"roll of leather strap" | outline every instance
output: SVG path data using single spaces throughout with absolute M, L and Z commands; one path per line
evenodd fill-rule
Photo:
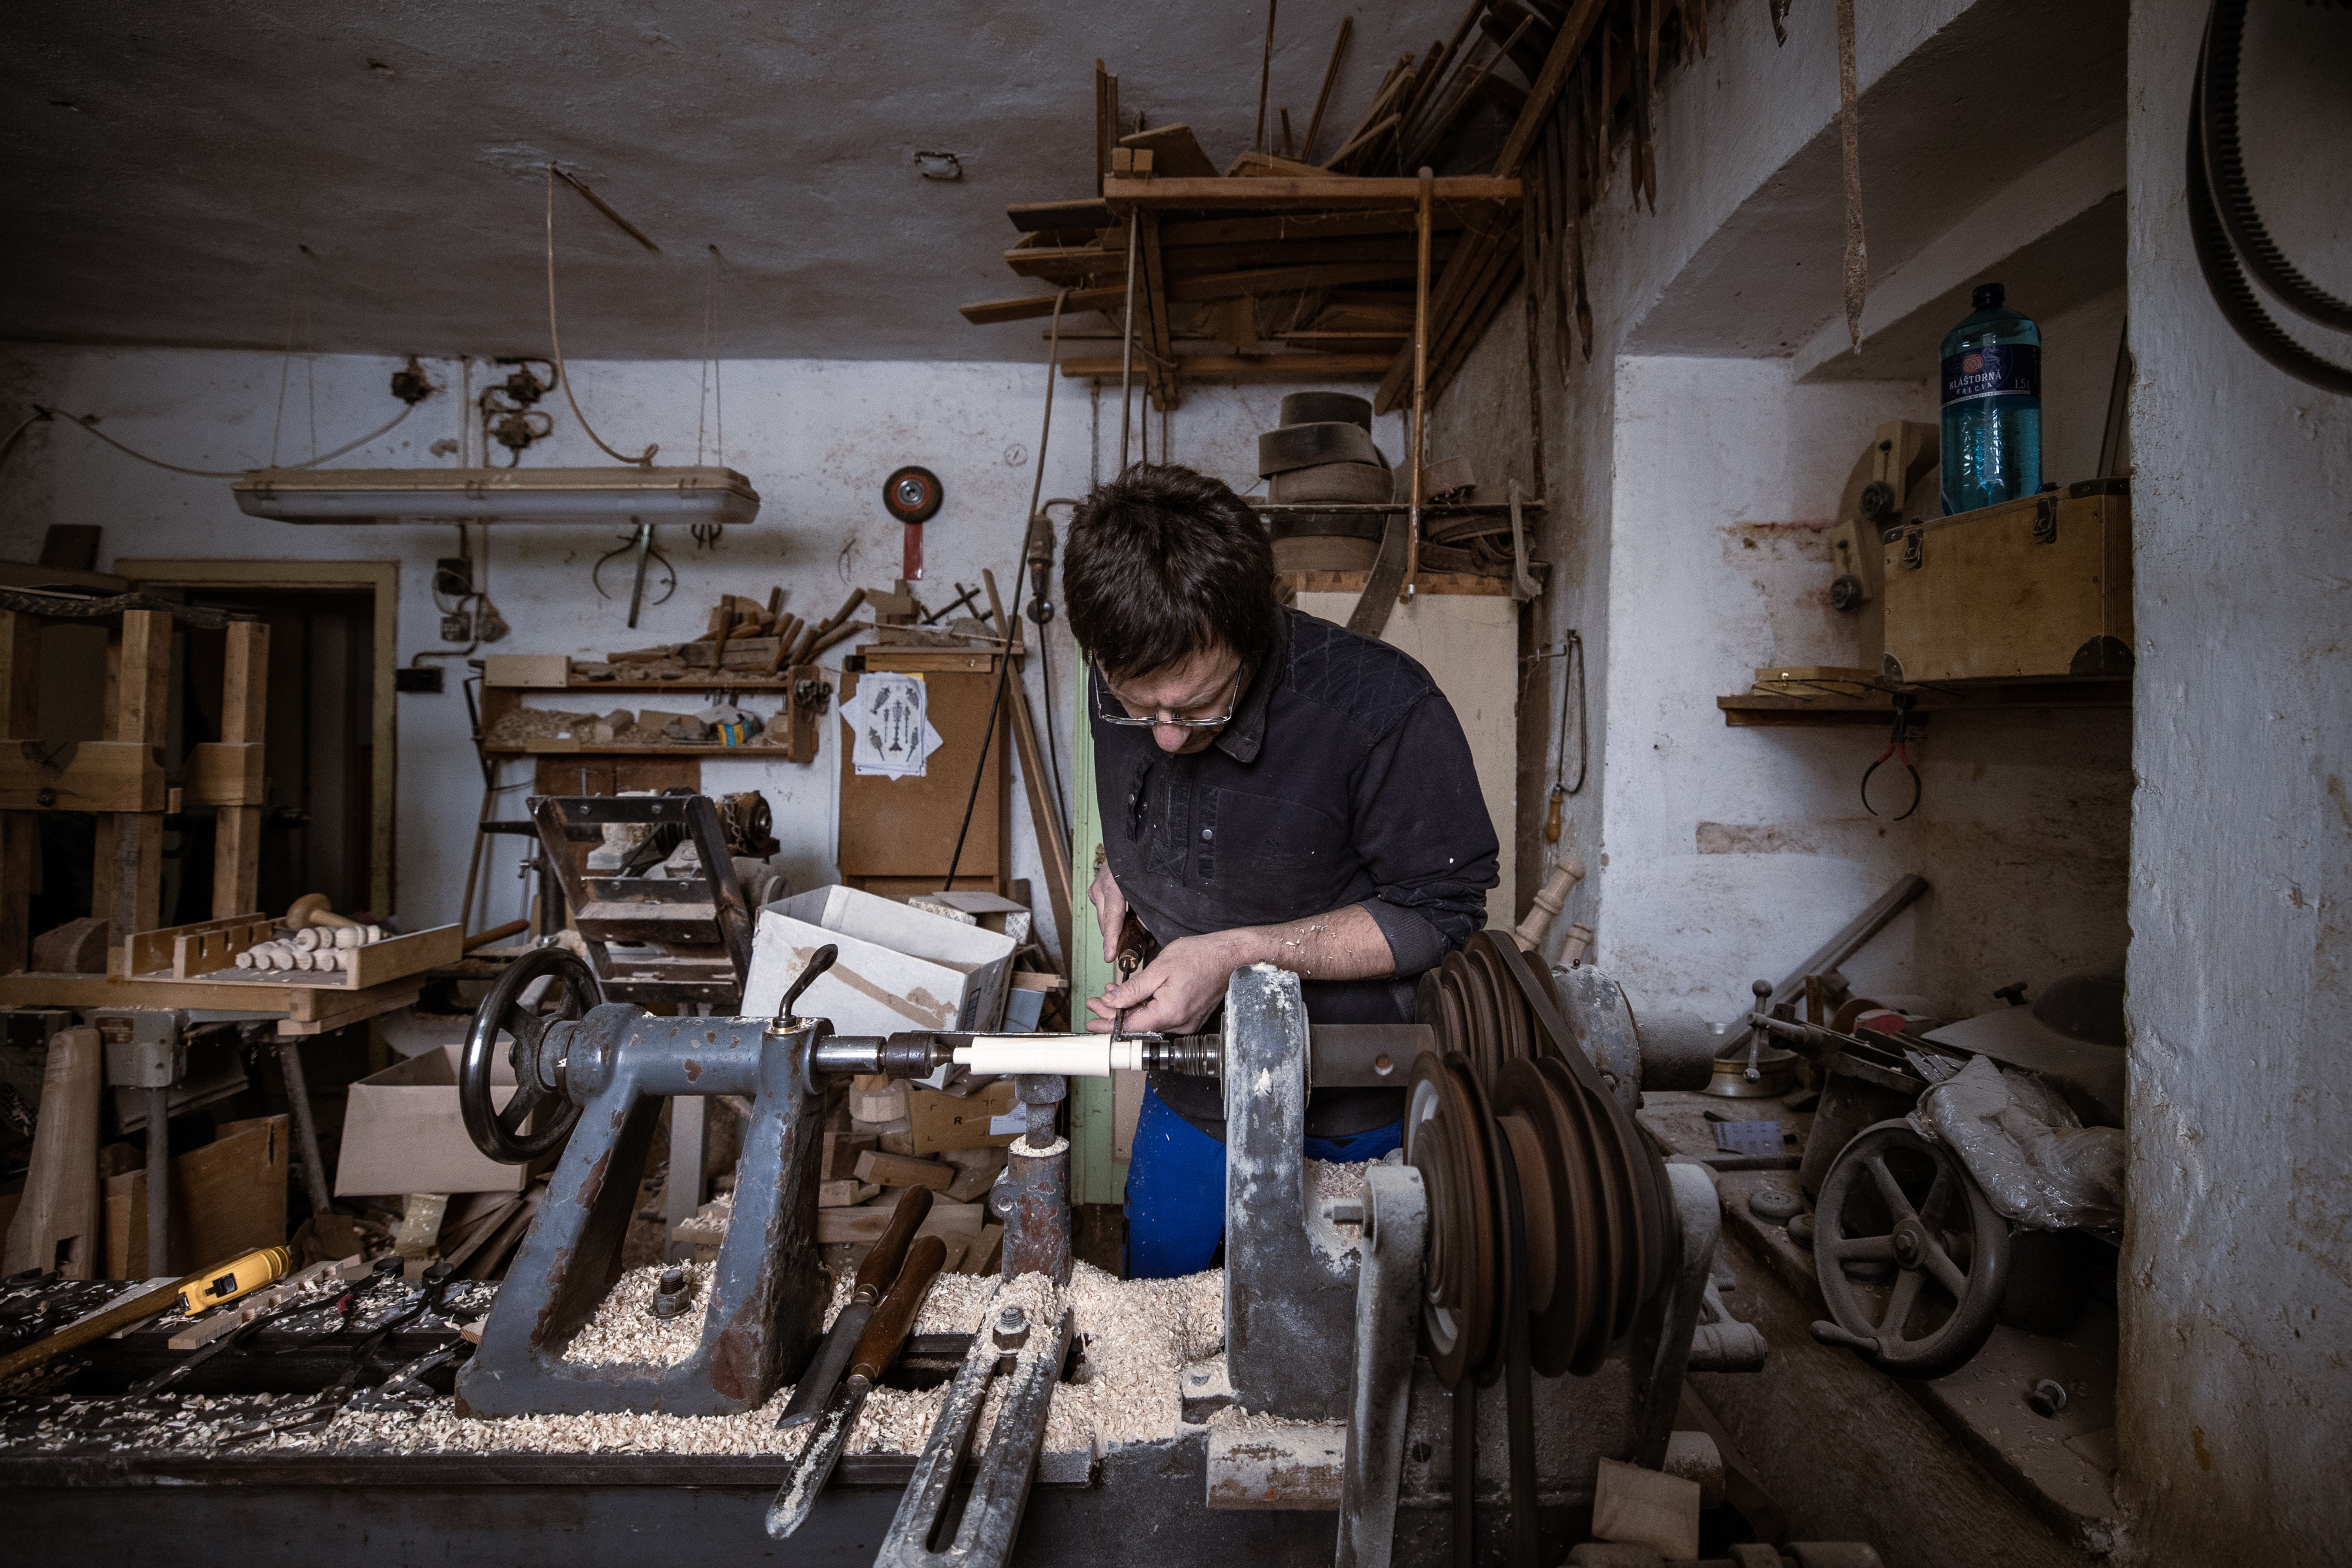
M 1424 499 L 1474 487 L 1474 474 L 1468 460 L 1456 456 L 1432 461 L 1424 469 Z M 1410 503 L 1411 476 L 1409 468 L 1395 469 L 1393 498 L 1401 503 Z
M 1369 433 L 1371 429 L 1372 409 L 1370 400 L 1343 392 L 1317 391 L 1289 393 L 1280 401 L 1280 422 L 1284 426 L 1318 423 L 1347 423 L 1356 424 Z
M 1326 422 L 1286 425 L 1259 435 L 1259 476 L 1268 476 L 1311 466 L 1336 464 L 1360 464 L 1386 467 L 1386 460 L 1368 432 L 1356 424 L 1341 422 Z
M 1371 463 L 1330 463 L 1275 474 L 1270 482 L 1271 499 L 1277 504 L 1320 502 L 1349 503 L 1383 503 L 1391 500 L 1392 482 L 1388 469 Z
M 1306 513 L 1280 515 L 1269 520 L 1268 534 L 1273 540 L 1314 538 L 1338 538 L 1368 540 L 1377 544 L 1385 529 L 1385 515 L 1379 513 Z

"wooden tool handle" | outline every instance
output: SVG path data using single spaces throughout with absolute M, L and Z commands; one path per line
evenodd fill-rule
M 855 1276 L 853 1300 L 872 1300 L 886 1291 L 899 1273 L 917 1229 L 929 1214 L 933 1199 L 931 1188 L 919 1186 L 906 1188 L 897 1202 L 890 1223 L 861 1263 Z
M 877 1308 L 852 1354 L 849 1375 L 874 1383 L 895 1358 L 912 1326 L 930 1286 L 945 1263 L 945 1243 L 934 1235 L 918 1239 L 897 1280 Z

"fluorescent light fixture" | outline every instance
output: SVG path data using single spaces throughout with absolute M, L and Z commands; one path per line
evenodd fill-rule
M 496 520 L 541 522 L 629 517 L 643 522 L 682 522 L 745 525 L 755 520 L 761 498 L 744 476 L 727 467 L 714 466 L 295 470 L 275 467 L 251 470 L 231 486 L 242 511 L 251 516 L 297 523 Z

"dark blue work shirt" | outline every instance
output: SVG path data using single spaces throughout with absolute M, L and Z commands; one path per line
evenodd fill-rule
M 1254 674 L 1229 723 L 1208 747 L 1188 756 L 1161 752 L 1148 728 L 1105 725 L 1099 714 L 1123 711 L 1094 674 L 1093 737 L 1102 837 L 1110 870 L 1142 924 L 1159 942 L 1234 927 L 1286 923 L 1360 904 L 1388 939 L 1396 975 L 1365 981 L 1302 983 L 1310 1020 L 1324 1023 L 1401 1023 L 1413 1019 L 1414 978 L 1486 924 L 1486 892 L 1498 882 L 1498 847 L 1458 717 L 1425 670 L 1402 651 L 1295 610 L 1285 610 L 1275 655 Z M 1398 1090 L 1318 1091 L 1308 1111 L 1309 1132 L 1339 1137 L 1396 1119 Z M 1213 1081 L 1154 1074 L 1154 1092 L 1194 1125 L 1222 1136 L 1222 1099 Z

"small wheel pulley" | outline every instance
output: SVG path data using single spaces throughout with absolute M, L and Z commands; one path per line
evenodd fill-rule
M 905 465 L 894 471 L 885 482 L 884 497 L 886 507 L 893 517 L 904 524 L 920 525 L 939 512 L 943 500 L 943 486 L 935 473 L 919 465 Z
M 577 1021 L 604 1000 L 598 978 L 583 960 L 562 947 L 535 949 L 511 965 L 478 1007 L 463 1052 L 458 1084 L 461 1113 L 469 1136 L 486 1157 L 507 1164 L 526 1164 L 561 1145 L 579 1117 L 581 1106 L 565 1099 L 551 1061 L 544 1061 L 541 1047 L 550 1027 L 558 1021 Z M 514 1078 L 515 1089 L 503 1106 L 494 1104 L 492 1078 L 496 1052 L 503 1037 Z M 556 1103 L 537 1128 L 528 1128 L 532 1113 L 551 1101 Z
M 1814 1324 L 1815 1338 L 1854 1349 L 1877 1368 L 1901 1379 L 1934 1379 L 1958 1370 L 1983 1346 L 1993 1327 L 2009 1271 L 2011 1229 L 1948 1145 L 1926 1138 L 1897 1118 L 1867 1127 L 1843 1149 L 1824 1178 L 1817 1207 L 1813 1249 L 1818 1283 L 1835 1322 Z

